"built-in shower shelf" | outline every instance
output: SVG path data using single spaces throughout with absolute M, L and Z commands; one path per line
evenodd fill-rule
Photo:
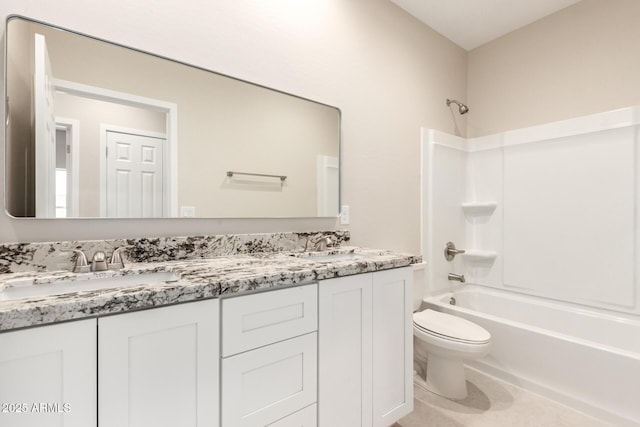
M 488 201 L 486 202 L 465 202 L 461 205 L 463 210 L 467 215 L 478 216 L 488 216 L 492 214 L 495 210 L 498 204 L 496 201 Z
M 463 254 L 465 260 L 472 263 L 480 263 L 489 264 L 493 263 L 497 256 L 497 254 L 495 251 L 479 250 L 468 250 Z

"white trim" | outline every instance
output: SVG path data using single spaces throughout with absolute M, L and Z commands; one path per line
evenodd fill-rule
M 562 138 L 613 129 L 633 126 L 639 123 L 639 113 L 640 107 L 634 106 L 611 111 L 603 112 L 545 124 L 504 132 L 504 146 L 516 145 L 547 140 Z
M 167 115 L 166 126 L 166 133 L 161 137 L 166 139 L 164 158 L 164 185 L 165 193 L 163 212 L 163 217 L 178 217 L 178 194 L 177 190 L 178 162 L 177 146 L 178 142 L 178 109 L 177 104 L 165 101 L 83 84 L 55 78 L 54 84 L 57 91 L 77 96 L 93 99 L 162 112 Z M 129 129 L 126 133 L 157 137 L 158 134 L 150 135 L 145 131 Z M 112 130 L 116 131 L 117 126 L 106 125 Z M 103 131 L 101 127 L 101 145 L 102 143 Z M 100 161 L 106 161 L 101 154 Z M 101 216 L 103 215 L 101 201 Z
M 433 140 L 434 140 L 433 133 L 435 130 L 422 127 L 420 138 L 420 233 L 420 252 L 424 260 L 428 260 L 428 241 L 427 236 L 431 236 L 432 216 L 430 213 L 431 205 L 431 195 L 433 194 L 431 186 L 431 176 L 432 164 L 431 164 Z
M 71 181 L 70 185 L 71 189 L 71 204 L 67 208 L 67 217 L 79 217 L 79 172 L 80 144 L 79 140 L 80 130 L 80 120 L 60 117 L 55 118 L 57 128 L 64 128 L 66 131 L 71 153 L 71 165 L 67 165 L 71 173 L 67 172 L 67 176 L 71 175 Z
M 469 139 L 469 152 L 481 151 L 505 147 L 552 140 L 632 126 L 640 125 L 640 106 L 633 106 L 625 108 L 588 115 L 519 129 L 511 130 L 492 135 Z
M 434 129 L 423 128 L 422 141 L 429 140 L 433 144 L 467 152 L 483 151 L 517 145 L 546 141 L 584 134 L 632 126 L 640 124 L 640 106 L 633 106 L 625 108 L 593 114 L 519 129 L 511 130 L 500 133 L 468 139 L 445 133 Z
M 100 87 L 83 84 L 56 78 L 55 77 L 54 82 L 55 90 L 68 94 L 93 99 L 121 104 L 129 106 L 160 111 L 169 111 L 173 109 L 177 109 L 177 104 L 161 100 L 136 95 L 129 93 L 116 91 Z
M 318 217 L 335 217 L 339 216 L 340 206 L 338 206 L 337 212 L 329 212 L 327 208 L 329 200 L 329 196 L 333 196 L 332 194 L 328 194 L 331 189 L 327 187 L 328 169 L 337 169 L 339 174 L 339 160 L 337 157 L 318 154 L 316 164 L 317 162 L 317 206 L 316 213 Z
M 430 143 L 454 149 L 461 151 L 469 151 L 467 144 L 468 139 L 461 137 L 449 134 L 434 129 L 422 128 L 422 141 L 428 140 Z

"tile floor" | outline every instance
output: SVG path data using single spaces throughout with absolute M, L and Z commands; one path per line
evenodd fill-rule
M 611 425 L 574 410 L 555 402 L 472 369 L 467 368 L 467 383 L 469 394 L 466 399 L 459 401 L 448 400 L 414 385 L 414 411 L 391 427 L 461 427 L 465 426 L 484 427 L 611 427 Z

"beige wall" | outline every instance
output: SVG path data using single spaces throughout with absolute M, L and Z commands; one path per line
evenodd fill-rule
M 640 104 L 640 85 L 638 81 L 640 74 L 640 0 L 583 0 L 577 4 L 469 52 L 468 79 L 468 103 L 471 109 L 467 121 L 468 137 L 474 137 Z
M 314 2 L 296 0 L 195 2 L 188 5 L 169 1 L 83 1 L 5 0 L 0 5 L 0 17 L 4 20 L 9 13 L 17 13 L 234 76 L 341 108 L 342 114 L 343 157 L 342 184 L 343 203 L 351 206 L 351 231 L 353 244 L 419 252 L 419 134 L 421 125 L 449 132 L 464 131 L 464 122 L 443 105 L 447 97 L 464 98 L 466 91 L 466 52 L 419 22 L 387 0 L 330 0 Z M 303 231 L 338 227 L 334 219 L 208 220 L 16 220 L 3 215 L 0 219 L 0 241 L 36 241 L 237 232 Z

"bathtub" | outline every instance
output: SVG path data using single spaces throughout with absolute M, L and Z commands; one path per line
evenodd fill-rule
M 640 319 L 631 315 L 619 315 L 593 309 L 468 284 L 461 290 L 425 298 L 424 307 L 460 316 L 481 325 L 492 334 L 492 347 L 490 353 L 486 358 L 468 363 L 472 367 L 572 407 L 618 426 L 640 426 Z M 449 304 L 452 297 L 456 299 L 456 305 Z

